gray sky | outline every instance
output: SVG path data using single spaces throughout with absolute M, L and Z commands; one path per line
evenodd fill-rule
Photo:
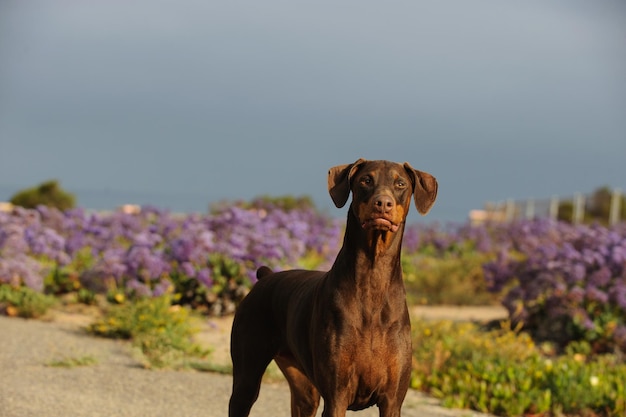
M 605 185 L 626 190 L 626 4 L 621 0 L 534 0 L 331 1 L 303 2 L 272 0 L 258 2 L 191 0 L 80 1 L 4 0 L 0 3 L 0 202 L 16 191 L 54 177 L 78 196 L 79 204 L 91 208 L 112 208 L 124 202 L 150 203 L 175 210 L 202 210 L 214 200 L 290 194 L 313 196 L 319 206 L 335 212 L 326 193 L 326 169 L 361 158 L 405 161 L 438 177 L 441 193 L 427 220 L 463 220 L 469 210 L 490 201 L 586 193 Z

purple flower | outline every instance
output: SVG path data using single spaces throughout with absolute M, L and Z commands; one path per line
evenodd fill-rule
M 102 256 L 97 261 L 92 271 L 98 278 L 105 280 L 112 278 L 116 282 L 121 283 L 123 277 L 127 271 L 127 267 L 124 262 L 125 252 L 122 248 L 112 248 L 103 252 Z
M 192 239 L 177 238 L 171 243 L 170 247 L 171 257 L 178 262 L 185 262 L 190 260 L 194 249 L 194 245 Z
M 567 299 L 574 305 L 579 305 L 584 299 L 585 295 L 585 291 L 580 287 L 575 287 L 571 289 L 567 295 Z
M 126 284 L 126 289 L 133 295 L 141 297 L 148 297 L 153 295 L 151 288 L 146 284 L 136 279 L 131 279 Z
M 584 265 L 580 263 L 575 263 L 568 268 L 568 277 L 570 278 L 570 282 L 572 283 L 576 283 L 580 282 L 585 278 L 586 274 L 586 269 Z
M 626 351 L 626 325 L 620 325 L 615 329 L 614 334 L 614 338 L 616 342 L 616 344 L 620 347 L 622 351 Z
M 621 282 L 616 283 L 609 291 L 610 298 L 615 305 L 623 311 L 626 311 L 626 279 L 622 279 Z
M 587 313 L 587 312 L 582 309 L 576 309 L 573 313 L 573 320 L 575 324 L 584 329 L 588 331 L 592 331 L 596 329 L 595 325 Z
M 207 268 L 202 268 L 204 269 L 199 270 L 196 277 L 199 282 L 206 287 L 210 289 L 213 284 L 213 282 L 211 270 Z
M 589 282 L 593 285 L 597 287 L 603 287 L 609 284 L 611 280 L 612 276 L 611 271 L 606 267 L 602 267 L 589 275 Z
M 162 237 L 152 231 L 147 232 L 142 232 L 137 234 L 133 236 L 134 244 L 138 246 L 154 247 L 163 241 Z
M 9 284 L 13 286 L 17 286 L 24 285 L 36 291 L 43 291 L 44 286 L 43 279 L 43 273 L 41 264 L 33 258 L 23 254 L 18 254 L 7 258 L 0 257 L 0 284 Z
M 607 294 L 606 293 L 591 285 L 589 285 L 586 290 L 586 296 L 587 300 L 595 302 L 603 303 L 607 302 L 609 298 Z
M 180 268 L 181 272 L 188 277 L 193 277 L 197 274 L 196 273 L 194 266 L 189 262 L 185 262 L 181 263 Z
M 125 263 L 127 267 L 127 274 L 131 277 L 140 279 L 144 282 L 158 279 L 164 274 L 168 273 L 170 269 L 169 265 L 161 256 L 160 252 L 144 246 L 133 246 L 127 251 L 125 259 Z
M 611 261 L 615 263 L 616 264 L 622 264 L 626 263 L 626 247 L 625 243 L 626 241 L 623 241 L 621 246 L 615 246 L 612 248 L 611 255 Z
M 164 280 L 162 281 L 157 283 L 154 287 L 152 291 L 152 295 L 156 297 L 160 296 L 167 293 L 170 289 L 171 288 L 171 284 L 168 280 Z

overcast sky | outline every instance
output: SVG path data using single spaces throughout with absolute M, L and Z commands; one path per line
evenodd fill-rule
M 426 220 L 463 220 L 469 210 L 490 201 L 588 193 L 603 185 L 626 189 L 626 3 L 622 0 L 533 0 L 331 1 L 299 2 L 295 1 L 123 0 L 80 1 L 76 0 L 1 0 L 0 5 L 0 201 L 9 199 L 15 191 L 56 177 L 86 208 L 112 208 L 123 203 L 151 203 L 177 211 L 205 210 L 207 203 L 222 199 L 249 199 L 258 195 L 309 195 L 334 214 L 326 189 L 326 173 L 330 166 L 352 162 L 361 157 L 406 162 L 439 178 L 439 199 Z

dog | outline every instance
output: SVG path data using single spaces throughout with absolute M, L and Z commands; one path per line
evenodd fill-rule
M 229 407 L 229 417 L 246 417 L 259 394 L 262 376 L 271 359 L 276 362 L 289 384 L 291 395 L 291 413 L 293 417 L 314 417 L 322 396 L 324 402 L 323 417 L 345 416 L 346 410 L 358 410 L 378 405 L 381 417 L 401 416 L 401 408 L 410 382 L 412 355 L 410 324 L 400 260 L 402 238 L 412 196 L 418 211 L 424 216 L 437 199 L 438 181 L 430 174 L 413 168 L 408 164 L 360 159 L 353 163 L 330 168 L 328 178 L 328 191 L 337 208 L 345 206 L 352 192 L 343 244 L 329 272 L 301 270 L 274 272 L 264 265 L 257 270 L 258 281 L 236 309 L 231 335 L 231 356 L 233 364 L 233 384 Z

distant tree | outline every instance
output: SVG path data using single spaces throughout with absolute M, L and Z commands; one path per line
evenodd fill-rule
M 300 196 L 298 197 L 289 195 L 281 196 L 272 196 L 264 195 L 253 199 L 252 201 L 222 201 L 212 204 L 209 209 L 211 213 L 218 213 L 232 206 L 237 206 L 246 209 L 278 208 L 287 211 L 305 209 L 312 209 L 317 211 L 315 204 L 310 196 Z
M 558 212 L 558 216 L 557 214 L 558 219 L 564 221 L 571 222 L 573 217 L 573 203 L 570 201 L 565 201 L 560 203 L 559 202 Z
M 585 218 L 604 220 L 608 219 L 610 210 L 612 191 L 607 187 L 602 187 L 595 190 L 591 197 L 587 200 Z
M 270 196 L 266 195 L 255 198 L 250 204 L 250 206 L 255 207 L 273 206 L 281 209 L 287 211 L 302 209 L 310 209 L 308 208 L 316 209 L 315 205 L 311 197 L 307 196 L 300 196 L 298 197 L 289 195 L 281 196 Z
M 54 207 L 60 210 L 66 210 L 75 207 L 75 196 L 72 194 L 63 190 L 60 186 L 57 180 L 49 180 L 35 187 L 22 190 L 18 192 L 11 198 L 10 202 L 15 205 L 27 208 L 35 208 L 40 205 Z
M 610 188 L 605 186 L 596 189 L 590 197 L 586 198 L 584 220 L 587 223 L 597 222 L 605 224 L 608 223 L 611 206 L 611 202 L 613 193 Z M 564 201 L 559 206 L 558 217 L 560 220 L 571 221 L 573 212 L 573 203 L 570 201 Z M 622 195 L 619 215 L 619 219 L 626 220 L 626 197 Z

